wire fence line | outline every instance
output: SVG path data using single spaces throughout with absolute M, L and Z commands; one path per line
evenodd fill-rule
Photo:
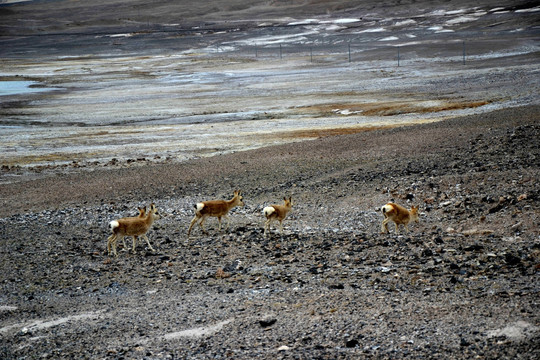
M 429 44 L 414 43 L 401 45 L 367 45 L 350 43 L 332 44 L 316 44 L 312 45 L 302 44 L 277 44 L 260 46 L 254 45 L 247 45 L 234 49 L 224 46 L 216 46 L 216 51 L 224 54 L 228 53 L 246 57 L 251 57 L 262 60 L 269 59 L 276 59 L 283 60 L 300 58 L 312 63 L 334 62 L 385 61 L 395 62 L 396 67 L 416 62 L 428 61 L 457 63 L 465 65 L 468 61 L 472 61 L 483 53 L 477 49 L 470 55 L 469 50 L 474 48 L 474 43 L 461 40 L 453 40 L 445 43 Z

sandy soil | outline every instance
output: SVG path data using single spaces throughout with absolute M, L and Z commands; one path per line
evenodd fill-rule
M 281 74 L 266 78 L 276 95 L 254 111 L 258 114 L 273 100 L 287 100 L 286 93 L 296 88 L 286 79 L 307 83 L 308 78 L 294 74 L 301 68 L 322 84 L 334 84 L 328 91 L 316 91 L 308 100 L 305 90 L 297 90 L 290 98 L 306 100 L 300 107 L 284 106 L 275 110 L 277 128 L 264 145 L 285 137 L 313 140 L 246 149 L 250 143 L 216 156 L 177 158 L 172 156 L 149 160 L 147 149 L 116 160 L 27 168 L 7 165 L 2 168 L 0 190 L 0 358 L 271 359 L 441 358 L 538 359 L 540 338 L 539 297 L 540 242 L 539 217 L 540 137 L 536 45 L 529 3 L 494 11 L 488 3 L 487 19 L 475 9 L 455 14 L 456 8 L 424 8 L 422 4 L 384 2 L 364 16 L 375 24 L 342 30 L 348 34 L 386 24 L 378 14 L 395 13 L 400 22 L 413 11 L 431 15 L 428 26 L 453 26 L 485 38 L 515 39 L 509 46 L 496 41 L 478 43 L 497 46 L 497 56 L 457 71 L 436 63 L 412 65 L 406 70 L 381 71 L 379 67 L 360 78 L 356 92 L 344 92 L 344 80 L 366 65 L 324 60 L 325 68 L 340 75 L 327 80 L 320 68 L 297 61 L 275 67 L 272 60 L 250 61 L 248 68 L 223 60 L 223 66 L 251 86 L 257 85 L 248 72 Z M 59 54 L 80 55 L 81 48 L 104 51 L 88 61 L 99 75 L 85 79 L 81 74 L 39 76 L 47 87 L 56 79 L 75 88 L 56 96 L 2 101 L 3 127 L 28 126 L 38 134 L 47 130 L 33 123 L 46 113 L 53 138 L 64 131 L 85 131 L 63 122 L 78 113 L 69 103 L 80 92 L 106 98 L 98 89 L 89 92 L 91 79 L 98 79 L 103 91 L 118 88 L 118 79 L 129 72 L 114 73 L 106 87 L 103 54 L 110 50 L 92 30 L 117 31 L 145 8 L 133 2 L 129 16 L 85 23 L 86 7 L 80 2 L 38 2 L 27 7 L 0 7 L 5 19 L 1 41 L 19 45 L 5 50 L 2 70 L 10 80 L 29 63 L 57 70 L 58 60 L 45 64 Z M 147 206 L 154 201 L 161 215 L 148 234 L 155 253 L 139 242 L 133 254 L 120 244 L 118 258 L 106 254 L 109 221 L 136 214 L 137 206 Z M 245 206 L 231 210 L 229 229 L 218 232 L 216 219 L 208 220 L 208 236 L 195 229 L 190 239 L 185 235 L 197 201 L 230 197 L 234 189 L 243 190 Z M 411 232 L 380 234 L 380 206 L 389 201 L 420 206 L 420 222 L 410 225 Z M 343 18 L 354 18 L 374 3 L 315 2 L 314 12 L 301 11 L 290 1 L 287 22 L 326 16 L 320 5 Z M 284 196 L 292 196 L 294 205 L 282 235 L 273 228 L 271 236 L 263 236 L 262 207 L 281 201 Z M 32 42 L 33 37 L 15 37 L 13 31 L 68 33 L 71 28 L 96 40 L 76 50 L 67 37 L 55 47 L 47 35 L 42 43 Z M 215 5 L 215 29 L 196 41 L 212 38 L 227 23 L 216 14 L 246 16 L 254 9 L 235 2 L 209 2 Z M 83 119 L 91 132 L 137 129 L 128 112 L 120 124 L 95 124 L 109 118 L 94 111 Z M 127 42 L 119 52 L 123 58 L 136 44 L 147 43 L 151 61 L 163 39 L 153 32 L 141 42 Z M 50 3 L 79 7 L 71 21 L 52 22 L 66 13 L 51 10 Z M 183 116 L 202 115 L 191 113 L 155 119 L 155 126 L 176 125 Z M 364 116 L 371 121 L 382 119 L 388 127 L 358 129 Z M 226 31 L 229 36 L 252 40 L 255 27 L 246 32 Z M 534 50 L 501 58 L 504 49 L 530 47 Z M 134 84 L 154 84 L 145 74 L 139 76 L 126 76 Z M 215 77 L 220 63 L 214 54 L 206 59 Z M 304 127 L 287 128 L 286 123 L 300 120 L 315 121 Z M 172 11 L 156 2 L 163 23 Z M 275 20 L 271 7 L 256 22 Z M 140 30 L 149 23 L 141 21 L 121 33 Z M 35 26 L 21 25 L 20 19 L 34 16 Z M 227 99 L 229 105 L 249 92 L 241 91 Z M 212 123 L 242 125 L 241 118 Z M 32 51 L 43 51 L 45 57 L 32 61 Z M 201 73 L 199 58 L 188 73 Z M 157 101 L 150 111 L 171 105 Z M 529 9 L 516 21 L 516 9 Z M 369 94 L 378 100 L 375 105 L 365 101 Z M 374 49 L 371 56 L 381 56 L 386 50 Z M 153 119 L 143 107 L 141 119 Z M 465 14 L 481 21 L 463 21 Z M 121 1 L 98 3 L 123 6 Z M 329 126 L 312 126 L 326 120 Z M 415 125 L 394 127 L 407 121 Z M 425 17 L 413 17 L 420 25 Z M 153 101 L 137 95 L 136 100 Z M 523 26 L 523 32 L 509 31 Z

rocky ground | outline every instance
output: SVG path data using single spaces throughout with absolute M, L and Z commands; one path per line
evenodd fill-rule
M 442 122 L 338 136 L 185 162 L 58 174 L 0 186 L 1 273 L 0 312 L 0 358 L 201 358 L 483 358 L 534 359 L 540 357 L 539 279 L 540 257 L 539 206 L 539 106 L 529 106 L 446 120 Z M 136 207 L 155 201 L 162 215 L 148 235 L 156 253 L 139 244 L 135 255 L 121 249 L 118 258 L 109 257 L 105 250 L 108 222 L 119 217 L 136 214 Z M 209 236 L 196 229 L 188 240 L 186 232 L 195 202 L 212 198 L 228 198 L 236 188 L 243 190 L 246 206 L 232 210 L 230 228 L 218 234 L 215 219 L 208 220 Z M 420 223 L 411 225 L 409 234 L 379 234 L 382 217 L 376 209 L 389 200 L 421 207 Z M 283 233 L 263 237 L 261 207 L 279 201 L 285 196 L 292 196 L 295 203 Z

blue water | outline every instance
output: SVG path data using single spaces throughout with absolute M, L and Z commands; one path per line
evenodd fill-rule
M 32 81 L 0 81 L 0 96 L 13 95 L 31 93 L 42 92 L 47 91 L 54 90 L 54 88 L 32 87 L 32 85 L 38 84 L 38 82 Z

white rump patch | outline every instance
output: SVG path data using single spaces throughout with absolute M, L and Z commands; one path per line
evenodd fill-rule
M 274 213 L 275 212 L 275 208 L 271 206 L 267 206 L 269 207 L 265 207 L 263 210 L 264 215 L 267 217 Z
M 381 207 L 381 211 L 384 213 L 386 213 L 394 209 L 393 208 L 391 205 L 387 204 Z
M 197 203 L 196 206 L 196 211 L 199 212 L 204 208 L 204 203 Z
M 111 229 L 115 229 L 116 228 L 120 226 L 118 225 L 120 225 L 118 221 L 114 220 L 115 221 L 111 221 L 110 224 Z

